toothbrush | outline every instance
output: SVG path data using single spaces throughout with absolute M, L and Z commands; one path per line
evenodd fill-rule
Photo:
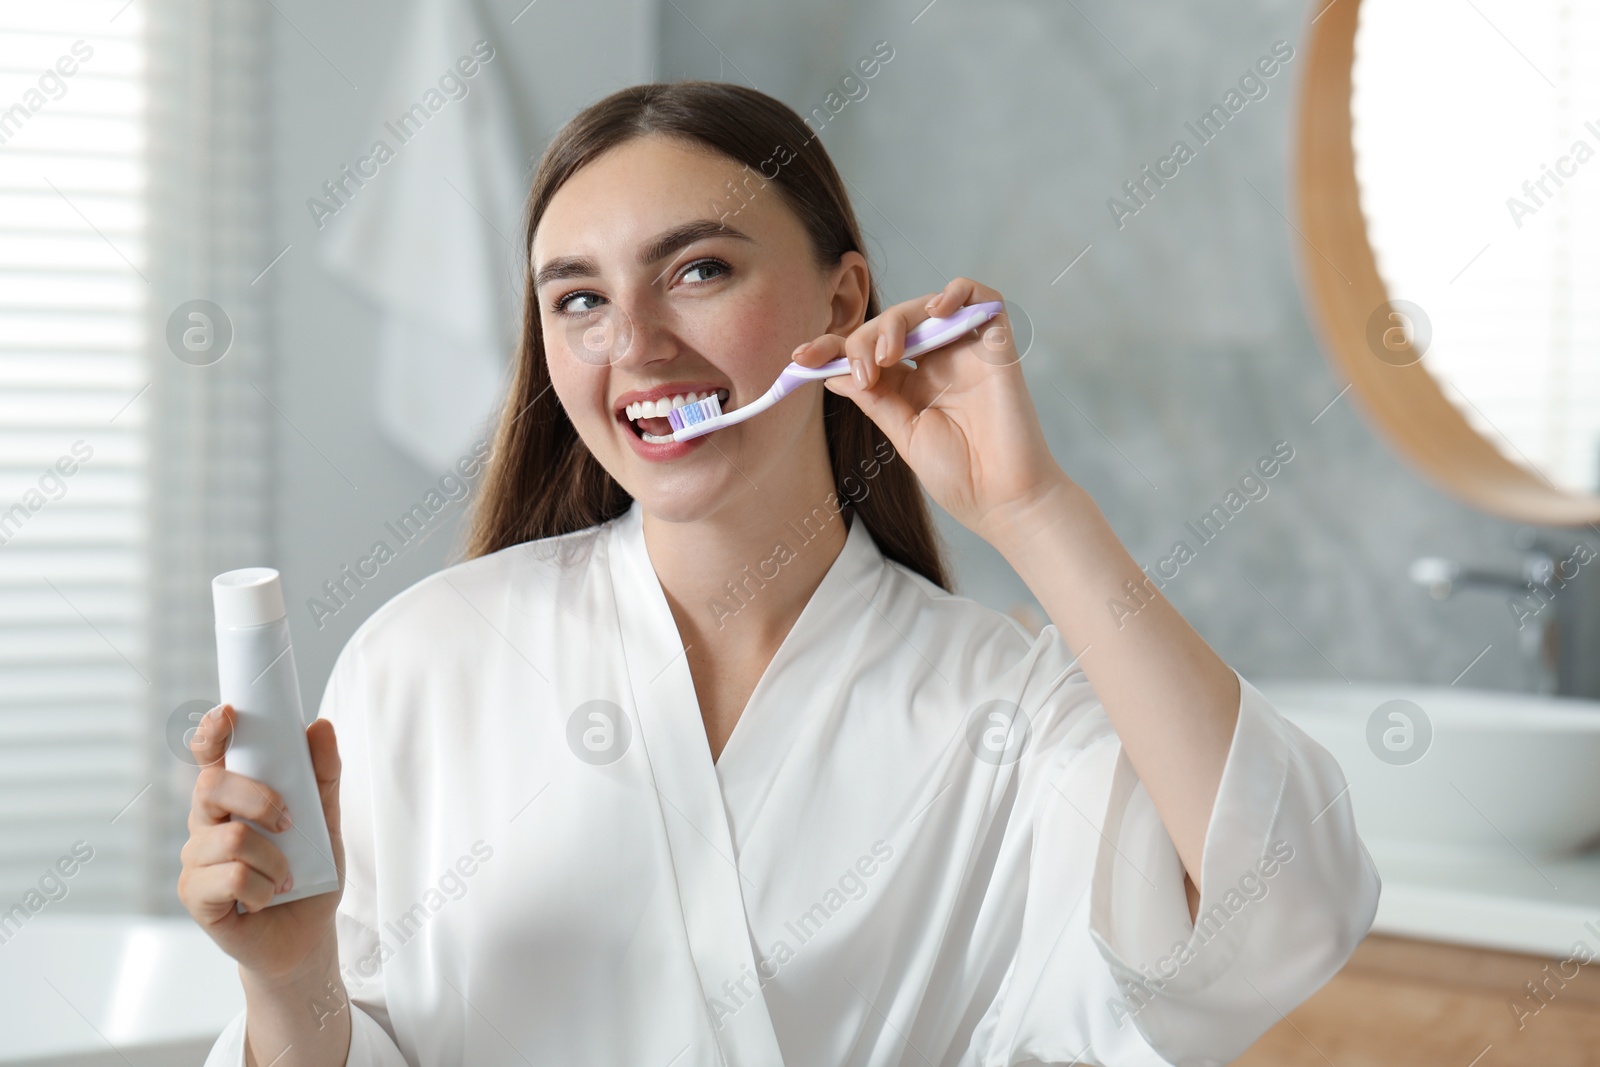
M 731 412 L 722 412 L 718 395 L 672 410 L 668 415 L 674 441 L 686 441 L 744 421 L 772 407 L 799 386 L 810 382 L 850 373 L 848 358 L 840 357 L 814 368 L 805 367 L 793 362 L 783 370 L 776 381 L 762 396 Z M 915 370 L 914 357 L 948 344 L 991 319 L 1003 310 L 1003 301 L 989 301 L 962 307 L 949 317 L 927 319 L 906 333 L 902 361 Z

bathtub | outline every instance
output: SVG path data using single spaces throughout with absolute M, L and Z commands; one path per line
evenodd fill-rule
M 190 919 L 108 915 L 53 915 L 44 910 L 0 947 L 0 1066 L 19 1067 L 200 1067 L 220 1031 L 244 1004 L 235 964 Z

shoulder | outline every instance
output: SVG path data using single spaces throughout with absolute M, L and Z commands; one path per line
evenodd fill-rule
M 387 651 L 402 652 L 424 646 L 434 653 L 449 645 L 454 621 L 475 612 L 491 622 L 504 613 L 512 597 L 531 589 L 548 590 L 573 580 L 585 570 L 598 541 L 612 523 L 604 523 L 566 534 L 516 544 L 482 556 L 452 564 L 425 577 L 389 599 L 358 626 L 346 645 L 345 655 L 364 655 Z
M 910 668 L 934 681 L 926 690 L 951 703 L 952 714 L 965 716 L 995 700 L 1003 700 L 1021 710 L 1033 725 L 1036 746 L 1054 748 L 1077 724 L 1084 723 L 1083 741 L 1102 731 L 1082 714 L 1099 706 L 1076 655 L 1051 623 L 1036 634 L 1014 617 L 967 596 L 947 591 L 906 567 L 886 560 L 884 583 L 873 603 L 882 609 L 884 625 L 873 629 L 884 634 L 884 647 L 893 652 L 914 650 L 915 656 L 899 656 L 899 666 L 884 665 L 895 672 Z
M 889 621 L 936 663 L 935 651 L 952 663 L 964 662 L 984 671 L 1007 670 L 1044 650 L 1064 648 L 1052 624 L 1036 635 L 1014 617 L 970 597 L 946 590 L 904 565 L 885 558 L 884 590 L 878 603 L 889 616 Z

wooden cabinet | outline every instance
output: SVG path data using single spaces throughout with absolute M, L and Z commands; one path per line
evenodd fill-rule
M 1600 960 L 1583 967 L 1572 961 L 1371 935 L 1358 948 L 1347 965 L 1326 986 L 1261 1038 L 1233 1067 L 1600 1067 Z M 1600 952 L 1594 938 L 1575 930 L 1573 942 L 1586 935 L 1590 951 Z

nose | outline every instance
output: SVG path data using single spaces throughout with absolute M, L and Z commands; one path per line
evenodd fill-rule
M 579 347 L 573 348 L 587 361 L 629 371 L 639 371 L 655 363 L 670 361 L 680 353 L 682 345 L 670 316 L 646 299 L 641 301 L 613 301 L 597 309 L 595 320 L 586 323 L 578 338 Z

